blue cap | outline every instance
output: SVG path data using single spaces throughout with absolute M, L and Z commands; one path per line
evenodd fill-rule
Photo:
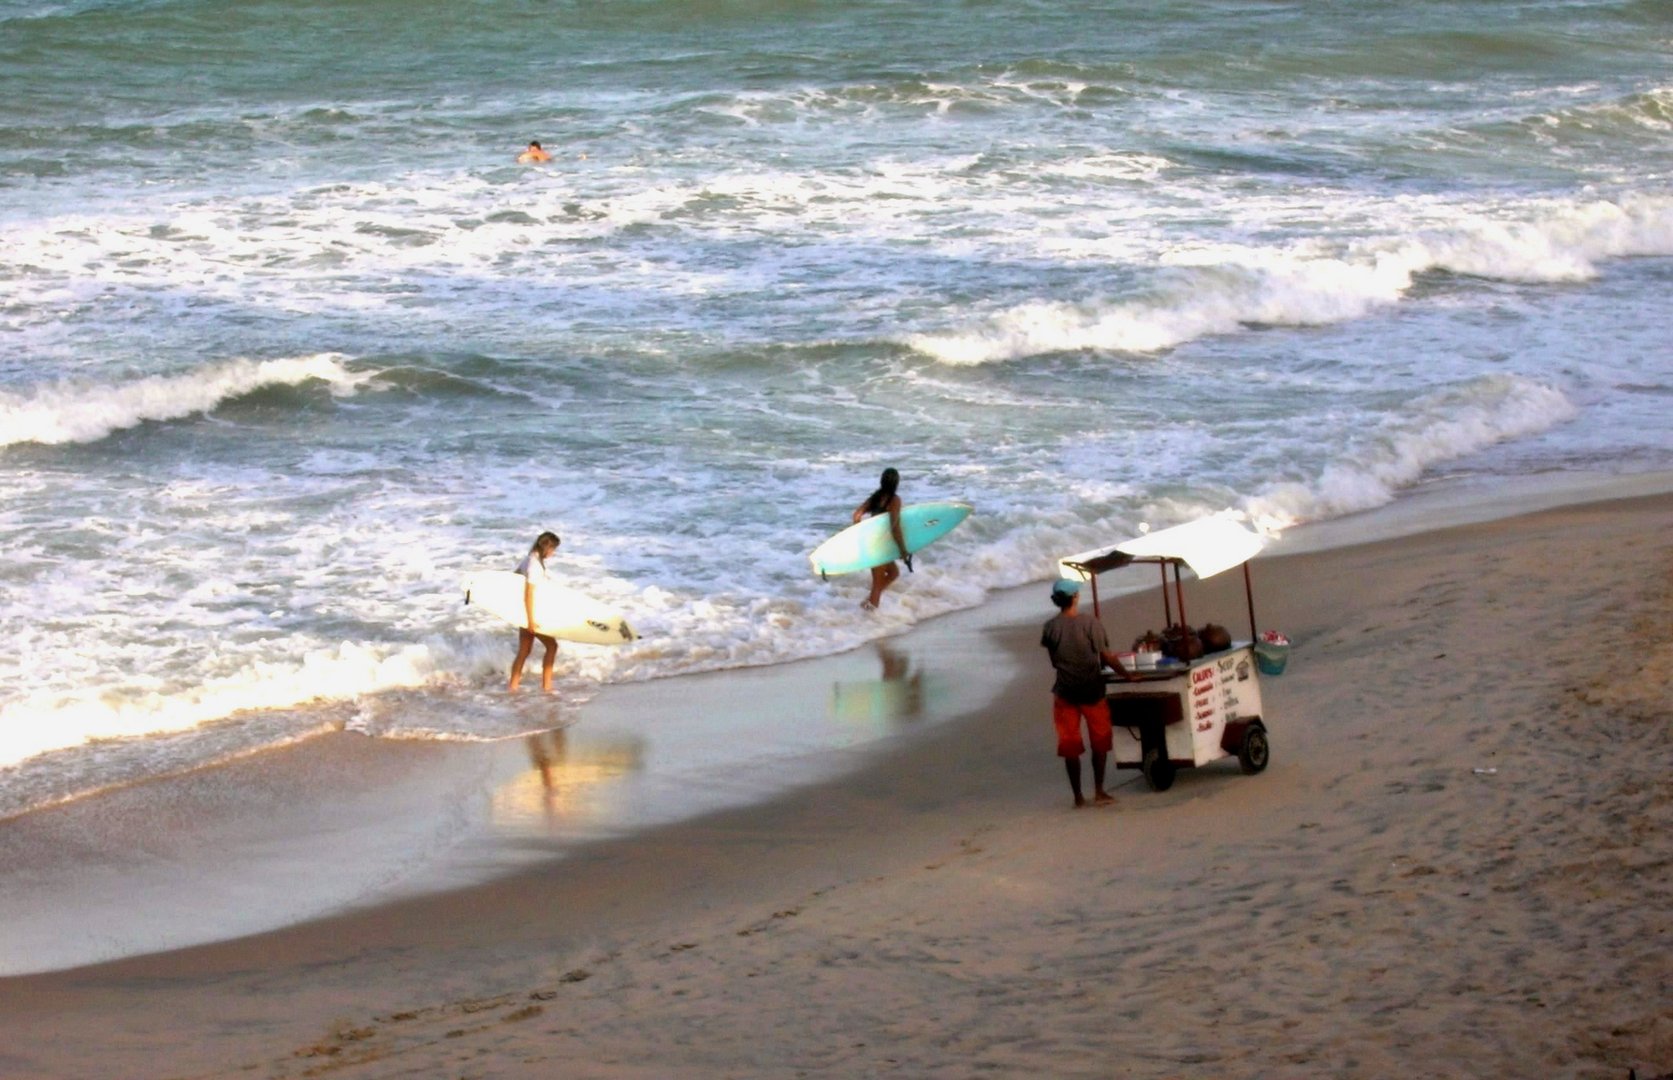
M 1074 596 L 1080 592 L 1082 584 L 1079 580 L 1064 578 L 1059 578 L 1054 584 L 1052 589 L 1053 595 Z

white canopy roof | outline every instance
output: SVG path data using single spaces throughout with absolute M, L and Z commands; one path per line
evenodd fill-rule
M 1087 573 L 1069 564 L 1085 564 L 1100 556 L 1118 552 L 1137 558 L 1177 559 L 1183 561 L 1198 578 L 1207 578 L 1248 561 L 1264 547 L 1265 539 L 1226 516 L 1212 516 L 1143 535 L 1108 548 L 1101 548 L 1065 557 L 1059 561 L 1059 573 L 1066 577 L 1085 578 Z

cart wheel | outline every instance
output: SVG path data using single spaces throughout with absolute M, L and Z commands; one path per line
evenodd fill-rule
M 1160 747 L 1153 746 L 1144 751 L 1141 770 L 1152 789 L 1159 792 L 1167 790 L 1173 782 L 1176 774 L 1176 769 Z
M 1245 732 L 1238 754 L 1241 769 L 1244 774 L 1255 774 L 1265 770 L 1269 761 L 1269 746 L 1265 728 L 1257 724 L 1253 724 Z

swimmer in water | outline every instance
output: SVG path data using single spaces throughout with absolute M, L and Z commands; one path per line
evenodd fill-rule
M 544 149 L 539 141 L 530 141 L 526 149 L 517 156 L 517 164 L 528 164 L 545 163 L 551 161 L 551 155 Z

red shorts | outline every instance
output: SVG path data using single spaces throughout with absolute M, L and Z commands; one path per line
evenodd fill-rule
M 1084 751 L 1085 747 L 1081 737 L 1081 717 L 1085 718 L 1092 749 L 1096 753 L 1109 753 L 1113 747 L 1113 731 L 1107 700 L 1103 699 L 1091 704 L 1075 705 L 1053 694 L 1053 719 L 1057 734 L 1059 756 L 1067 758 L 1079 757 Z

